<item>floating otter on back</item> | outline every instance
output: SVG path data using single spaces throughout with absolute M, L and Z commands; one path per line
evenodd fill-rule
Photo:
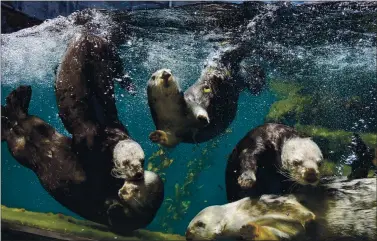
M 198 143 L 208 141 L 223 132 L 231 123 L 235 117 L 237 110 L 238 100 L 240 92 L 246 87 L 250 89 L 254 94 L 258 94 L 265 84 L 264 73 L 260 67 L 254 67 L 252 72 L 247 76 L 240 70 L 239 65 L 244 56 L 243 48 L 239 47 L 227 49 L 216 56 L 207 65 L 198 81 L 195 83 L 183 93 L 180 88 L 170 69 L 162 69 L 157 71 L 153 74 L 148 82 L 147 92 L 148 94 L 148 102 L 155 125 L 157 130 L 151 133 L 149 137 L 151 141 L 155 142 L 167 147 L 173 147 L 181 142 L 192 143 Z M 241 78 L 241 72 L 243 76 L 242 81 L 237 79 Z
M 164 196 L 164 188 L 161 178 L 153 172 L 144 172 L 144 178 L 137 180 L 125 180 L 111 176 L 111 170 L 113 166 L 111 160 L 86 160 L 76 154 L 72 149 L 72 139 L 60 134 L 50 125 L 36 116 L 28 115 L 28 109 L 31 98 L 32 91 L 30 86 L 20 86 L 8 95 L 5 106 L 1 105 L 1 131 L 2 141 L 6 141 L 11 155 L 22 165 L 32 170 L 37 176 L 44 189 L 57 201 L 72 211 L 89 220 L 110 226 L 120 232 L 128 232 L 145 227 L 151 222 L 162 203 Z M 93 166 L 85 165 L 93 162 Z
M 130 89 L 131 81 L 124 73 L 122 63 L 113 45 L 102 38 L 88 33 L 81 33 L 72 39 L 57 71 L 55 86 L 56 98 L 60 116 L 65 127 L 73 135 L 73 149 L 80 155 L 86 157 L 90 156 L 88 166 L 95 168 L 96 162 L 113 158 L 114 165 L 113 174 L 118 177 L 129 179 L 139 179 L 143 177 L 144 153 L 140 145 L 129 137 L 129 133 L 118 118 L 115 100 L 114 80 L 118 80 L 122 87 Z
M 323 160 L 323 156 L 319 147 L 309 138 L 303 137 L 298 134 L 294 128 L 280 124 L 269 123 L 257 127 L 249 132 L 236 146 L 233 151 L 228 160 L 226 171 L 226 188 L 228 201 L 234 201 L 246 196 L 258 196 L 262 194 L 280 194 L 289 191 L 293 183 L 297 183 L 303 185 L 317 185 L 320 177 L 319 168 Z
M 254 200 L 247 197 L 234 202 L 222 205 L 216 205 L 207 207 L 198 213 L 192 220 L 187 227 L 186 236 L 186 241 L 203 240 L 220 240 L 224 239 L 235 240 L 290 240 L 294 238 L 304 238 L 306 225 L 315 220 L 315 215 L 309 210 L 298 202 L 294 196 L 286 196 L 264 195 L 258 199 Z

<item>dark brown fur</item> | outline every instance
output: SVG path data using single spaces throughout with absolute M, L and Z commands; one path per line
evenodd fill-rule
M 103 160 L 94 162 L 89 166 L 81 164 L 87 162 L 79 157 L 71 148 L 71 139 L 60 134 L 49 124 L 37 117 L 28 114 L 28 109 L 31 96 L 31 86 L 21 86 L 10 93 L 6 100 L 6 105 L 2 106 L 1 123 L 2 140 L 7 142 L 10 153 L 19 163 L 33 171 L 37 176 L 41 184 L 48 193 L 61 204 L 84 218 L 113 227 L 119 232 L 127 232 L 144 227 L 152 221 L 163 200 L 163 185 L 161 192 L 142 210 L 129 210 L 128 215 L 123 212 L 124 206 L 119 199 L 118 190 L 124 185 L 124 180 L 115 178 L 110 175 L 112 164 L 111 160 Z
M 173 100 L 180 103 L 182 113 L 168 113 L 172 115 L 183 115 L 187 116 L 187 126 L 182 127 L 182 133 L 174 133 L 182 142 L 191 143 L 198 143 L 205 142 L 217 136 L 225 131 L 235 118 L 237 111 L 239 95 L 246 87 L 254 94 L 259 94 L 265 85 L 265 76 L 261 66 L 249 68 L 251 72 L 247 75 L 244 68 L 240 69 L 240 63 L 245 57 L 247 52 L 244 45 L 228 49 L 223 51 L 210 62 L 198 80 L 181 95 L 183 96 Z M 162 125 L 159 122 L 158 113 L 156 113 L 154 105 L 157 100 L 149 99 L 149 104 L 154 122 L 157 129 Z M 197 107 L 199 107 L 208 113 L 209 121 L 202 117 L 197 117 L 196 112 Z M 193 115 L 194 123 L 189 120 Z M 171 121 L 174 123 L 174 116 Z
M 57 102 L 59 110 L 59 114 L 65 127 L 73 136 L 73 141 L 76 146 L 84 147 L 90 149 L 99 148 L 94 144 L 101 143 L 106 140 L 104 132 L 110 132 L 115 136 L 119 134 L 124 138 L 128 138 L 128 133 L 126 129 L 118 118 L 114 94 L 114 78 L 120 79 L 123 87 L 129 86 L 129 79 L 124 79 L 122 63 L 118 55 L 114 46 L 105 40 L 97 36 L 84 33 L 77 38 L 72 40 L 69 45 L 57 72 L 55 87 Z
M 369 170 L 373 167 L 373 153 L 371 149 L 366 145 L 358 133 L 354 133 L 352 139 L 352 143 L 351 141 L 350 147 L 354 154 L 355 154 L 356 158 L 352 163 L 351 166 L 352 170 L 349 176 L 347 176 L 351 179 L 367 178 Z
M 281 183 L 286 178 L 277 172 L 277 167 L 281 167 L 281 148 L 285 140 L 299 135 L 293 128 L 280 124 L 267 123 L 263 125 L 259 126 L 248 132 L 244 138 L 240 140 L 229 157 L 226 169 L 226 182 L 227 198 L 229 202 L 235 201 L 247 196 L 258 196 L 262 194 L 278 194 L 288 186 L 291 184 L 287 182 Z M 256 177 L 257 183 L 250 189 L 246 190 L 242 190 L 237 181 L 239 176 L 250 168 L 252 169 L 257 165 L 258 167 Z M 239 158 L 243 150 L 247 150 L 243 158 Z

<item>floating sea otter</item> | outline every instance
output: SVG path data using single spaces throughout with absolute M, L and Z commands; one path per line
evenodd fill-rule
M 237 145 L 234 149 L 228 160 L 226 171 L 226 183 L 227 197 L 229 202 L 238 200 L 246 196 L 258 196 L 262 194 L 278 194 L 286 192 L 292 186 L 292 182 L 304 185 L 310 185 L 314 186 L 318 184 L 320 176 L 319 167 L 323 160 L 323 156 L 319 147 L 309 138 L 302 137 L 291 127 L 280 124 L 269 123 L 257 127 L 249 132 Z
M 247 197 L 232 203 L 207 207 L 197 214 L 189 224 L 186 233 L 186 240 L 220 240 L 226 238 L 231 238 L 241 240 L 289 240 L 293 238 L 297 238 L 301 235 L 305 235 L 305 226 L 315 219 L 315 215 L 310 211 L 299 203 L 293 196 L 284 196 L 264 195 L 258 200 L 253 200 Z
M 30 86 L 20 86 L 9 94 L 6 100 L 6 105 L 2 106 L 1 117 L 1 131 L 2 141 L 7 141 L 9 150 L 14 158 L 21 164 L 30 169 L 36 174 L 45 190 L 64 206 L 81 216 L 87 219 L 110 226 L 120 232 L 127 232 L 147 226 L 153 219 L 163 200 L 164 194 L 164 188 L 161 180 L 158 175 L 145 171 L 143 179 L 132 181 L 127 181 L 111 176 L 111 170 L 113 166 L 111 160 L 83 160 L 71 149 L 72 139 L 60 134 L 51 126 L 40 118 L 27 114 L 32 91 Z M 92 162 L 92 167 L 86 164 Z M 128 196 L 124 196 L 126 192 L 129 192 Z M 118 194 L 121 189 L 122 195 Z
M 131 85 L 129 79 L 124 77 L 123 66 L 114 46 L 101 37 L 86 33 L 82 33 L 75 37 L 70 43 L 57 72 L 55 87 L 56 96 L 59 114 L 65 127 L 73 135 L 73 148 L 78 154 L 89 158 L 88 168 L 94 168 L 97 161 L 113 159 L 114 165 L 113 174 L 119 177 L 129 179 L 138 179 L 143 178 L 144 153 L 139 144 L 131 139 L 126 129 L 118 118 L 114 94 L 114 80 L 119 79 L 122 86 L 127 88 Z
M 167 147 L 173 147 L 181 142 L 192 143 L 198 143 L 208 141 L 223 132 L 230 124 L 233 120 L 236 114 L 239 95 L 242 90 L 246 87 L 250 89 L 254 94 L 258 94 L 265 83 L 265 78 L 264 73 L 259 66 L 254 66 L 253 72 L 245 77 L 244 68 L 240 69 L 240 63 L 245 54 L 245 50 L 241 47 L 234 47 L 218 53 L 206 67 L 198 81 L 183 93 L 180 89 L 178 82 L 173 76 L 171 70 L 167 69 L 162 69 L 157 71 L 153 74 L 148 82 L 147 93 L 148 91 L 148 102 L 153 120 L 157 130 L 151 133 L 149 137 L 151 141 L 155 142 Z M 242 77 L 242 81 L 236 81 Z

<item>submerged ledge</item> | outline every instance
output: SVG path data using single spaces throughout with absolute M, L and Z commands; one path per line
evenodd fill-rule
M 1 224 L 3 238 L 8 239 L 10 238 L 4 237 L 4 231 L 6 231 L 8 236 L 14 235 L 16 236 L 23 235 L 24 237 L 31 236 L 38 236 L 47 240 L 185 240 L 185 237 L 173 234 L 167 234 L 159 232 L 154 232 L 146 230 L 139 230 L 135 231 L 129 236 L 125 236 L 114 233 L 109 230 L 108 227 L 89 221 L 76 219 L 72 217 L 61 214 L 45 213 L 34 212 L 28 211 L 22 208 L 10 208 L 3 205 L 1 207 Z

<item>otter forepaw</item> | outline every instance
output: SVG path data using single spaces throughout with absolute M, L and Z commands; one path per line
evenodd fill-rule
M 149 138 L 152 142 L 161 144 L 163 145 L 167 143 L 168 141 L 168 137 L 166 132 L 159 130 L 157 130 L 155 131 L 151 133 L 150 132 Z
M 254 240 L 260 236 L 260 229 L 259 225 L 251 222 L 244 225 L 240 228 L 240 236 L 245 240 Z
M 241 188 L 245 189 L 253 187 L 256 181 L 256 177 L 254 172 L 250 171 L 249 171 L 242 173 L 238 178 L 238 183 L 241 187 Z

